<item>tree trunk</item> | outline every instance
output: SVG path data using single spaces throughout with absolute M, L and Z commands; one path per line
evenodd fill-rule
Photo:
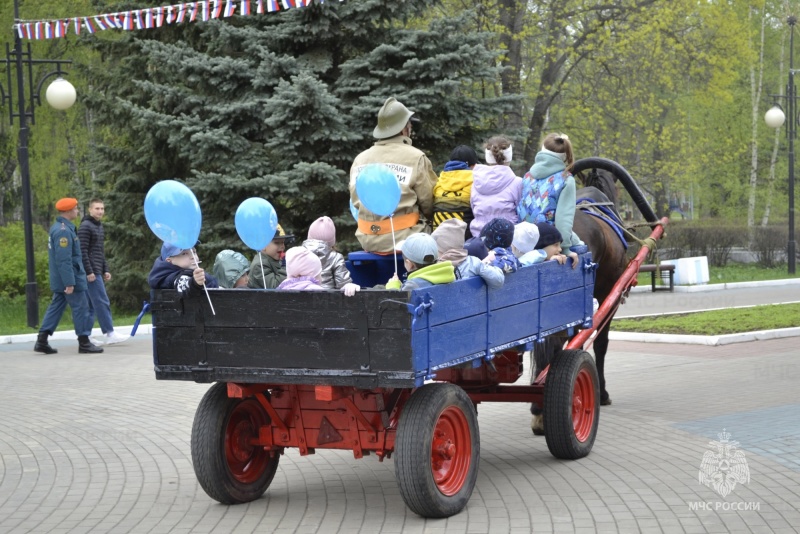
M 770 159 L 765 206 L 760 226 L 765 227 L 768 225 L 773 198 L 776 168 L 782 129 L 777 128 L 774 135 L 772 151 Z M 785 74 L 785 64 L 786 38 L 787 32 L 783 32 L 781 38 L 779 62 L 779 79 L 784 79 Z
M 756 75 L 756 65 L 750 64 L 750 79 L 752 114 L 751 135 L 751 162 L 747 216 L 747 223 L 749 243 L 752 247 L 755 238 L 754 231 L 755 222 L 756 194 L 758 182 L 758 135 L 760 116 L 759 112 L 763 82 L 764 48 L 764 41 L 766 21 L 766 14 L 762 12 L 759 48 L 758 71 Z M 754 9 L 752 6 L 748 12 L 748 19 L 752 20 Z
M 501 63 L 505 68 L 501 75 L 502 90 L 504 95 L 521 95 L 522 44 L 519 35 L 522 31 L 526 5 L 516 0 L 500 0 L 500 22 L 504 30 L 499 39 L 505 47 L 507 51 L 501 58 Z M 506 131 L 520 131 L 523 126 L 523 113 L 522 108 L 523 104 L 520 100 L 504 118 L 501 124 L 501 128 Z

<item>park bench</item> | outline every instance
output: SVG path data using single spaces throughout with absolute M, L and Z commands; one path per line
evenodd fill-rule
M 640 266 L 639 271 L 640 273 L 645 272 L 651 273 L 651 283 L 652 291 L 662 290 L 671 292 L 674 291 L 674 277 L 675 265 L 669 264 L 647 264 Z M 656 277 L 657 273 L 661 277 L 661 281 L 665 284 L 668 280 L 668 287 L 664 286 L 660 287 L 656 287 Z

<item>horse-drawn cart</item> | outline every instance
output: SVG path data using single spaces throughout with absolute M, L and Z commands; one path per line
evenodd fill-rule
M 607 324 L 653 243 L 646 241 L 593 317 L 596 266 L 586 246 L 580 254 L 577 268 L 552 262 L 526 267 L 506 276 L 504 287 L 490 291 L 479 277 L 412 291 L 365 290 L 349 298 L 335 291 L 305 292 L 249 290 L 210 290 L 216 314 L 212 314 L 206 298 L 182 298 L 174 291 L 154 291 L 152 303 L 155 371 L 157 379 L 213 383 L 197 409 L 192 431 L 192 457 L 197 478 L 207 494 L 221 503 L 236 504 L 258 499 L 270 485 L 284 449 L 294 446 L 303 456 L 324 448 L 352 450 L 356 458 L 373 453 L 381 460 L 394 456 L 396 478 L 404 501 L 414 512 L 427 517 L 446 517 L 458 513 L 468 503 L 478 475 L 480 442 L 476 406 L 482 402 L 532 402 L 543 409 L 545 439 L 551 454 L 562 459 L 578 459 L 590 453 L 598 429 L 601 386 L 593 357 L 583 349 L 592 333 Z M 573 337 L 531 385 L 513 385 L 522 375 L 525 345 L 539 343 L 556 334 Z M 663 226 L 654 225 L 652 240 L 660 238 Z

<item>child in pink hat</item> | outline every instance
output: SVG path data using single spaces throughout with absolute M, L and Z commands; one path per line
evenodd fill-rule
M 320 260 L 322 266 L 319 280 L 322 287 L 326 289 L 338 289 L 343 291 L 347 296 L 351 296 L 361 288 L 352 282 L 350 273 L 346 267 L 343 255 L 335 250 L 336 238 L 336 229 L 331 217 L 323 216 L 312 222 L 308 232 L 308 239 L 303 242 L 303 247 L 314 253 Z
M 310 251 L 303 247 L 293 247 L 287 251 L 285 256 L 286 262 L 287 278 L 276 288 L 279 290 L 324 290 L 319 281 L 319 278 L 322 267 L 319 258 Z

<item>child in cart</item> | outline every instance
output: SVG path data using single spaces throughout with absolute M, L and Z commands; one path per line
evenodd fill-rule
M 307 240 L 303 242 L 302 246 L 314 253 L 320 259 L 322 267 L 319 277 L 320 285 L 326 289 L 340 289 L 348 296 L 352 296 L 361 289 L 359 285 L 353 283 L 342 254 L 335 250 L 336 238 L 336 228 L 331 218 L 324 216 L 314 221 L 309 228 Z
M 387 282 L 386 289 L 399 289 L 408 291 L 439 284 L 445 284 L 455 281 L 455 270 L 451 261 L 437 262 L 439 255 L 437 244 L 431 235 L 423 233 L 410 235 L 403 243 L 401 249 L 408 276 L 403 284 L 395 275 Z
M 562 248 L 568 249 L 573 246 L 584 244 L 573 230 L 573 226 L 576 206 L 576 184 L 571 172 L 574 163 L 573 148 L 567 135 L 562 133 L 551 133 L 545 137 L 541 149 L 536 155 L 534 164 L 522 179 L 522 196 L 517 208 L 518 220 L 534 223 L 548 223 L 555 226 L 563 236 Z
M 192 296 L 202 291 L 203 284 L 210 289 L 219 287 L 216 278 L 207 273 L 199 266 L 194 249 L 182 249 L 177 246 L 165 242 L 162 247 L 160 256 L 156 259 L 148 277 L 149 286 L 153 289 L 174 289 L 185 296 Z
M 511 247 L 514 235 L 514 224 L 509 220 L 502 218 L 495 218 L 483 227 L 480 237 L 493 255 L 490 265 L 500 268 L 505 273 L 515 272 L 521 266 L 518 260 L 511 250 Z
M 502 287 L 505 278 L 503 272 L 500 268 L 490 265 L 491 260 L 483 261 L 472 255 L 464 248 L 464 237 L 468 227 L 467 223 L 462 220 L 453 218 L 443 221 L 431 235 L 437 244 L 439 253 L 439 262 L 446 261 L 452 262 L 458 279 L 464 279 L 476 276 L 480 276 L 485 282 L 489 288 L 497 288 Z
M 286 253 L 286 266 L 287 278 L 276 289 L 281 290 L 304 290 L 319 291 L 326 290 L 321 281 L 323 267 L 319 257 L 315 253 L 303 246 L 290 248 Z M 351 283 L 344 286 L 341 290 L 347 296 L 353 296 L 361 287 Z
M 564 265 L 568 257 L 572 259 L 572 268 L 576 269 L 578 262 L 578 254 L 572 251 L 564 255 L 561 248 L 562 236 L 555 226 L 545 223 L 534 224 L 523 222 L 515 227 L 512 247 L 518 255 L 521 265 L 530 265 L 552 260 Z

